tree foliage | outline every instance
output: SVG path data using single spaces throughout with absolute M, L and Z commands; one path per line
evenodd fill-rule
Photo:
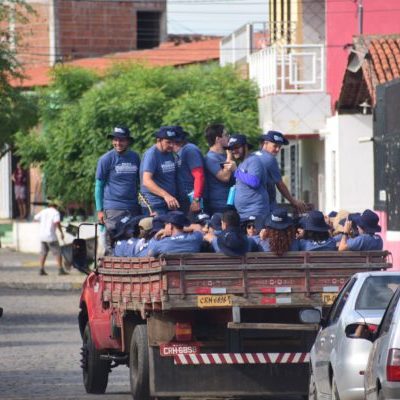
M 30 93 L 25 93 L 13 86 L 12 82 L 17 80 L 23 77 L 23 71 L 21 66 L 16 57 L 16 51 L 20 38 L 16 32 L 10 33 L 8 21 L 13 20 L 17 23 L 22 23 L 26 22 L 29 15 L 33 13 L 32 8 L 22 0 L 10 0 L 6 2 L 0 2 L 0 158 L 6 148 L 11 149 L 13 148 L 16 131 L 26 131 L 37 124 L 37 112 L 36 97 Z
M 56 196 L 68 202 L 76 201 L 88 204 L 92 202 L 95 170 L 98 157 L 112 147 L 107 137 L 115 125 L 122 124 L 130 128 L 134 137 L 133 149 L 141 153 L 154 143 L 154 133 L 161 125 L 174 124 L 182 125 L 190 134 L 190 140 L 199 145 L 205 150 L 204 129 L 208 123 L 223 122 L 231 132 L 242 132 L 252 136 L 259 134 L 256 96 L 256 87 L 250 82 L 241 78 L 234 69 L 215 66 L 195 66 L 179 69 L 166 67 L 152 68 L 139 64 L 114 66 L 101 80 L 91 73 L 82 69 L 61 67 L 54 70 L 54 84 L 40 93 L 39 103 L 42 131 L 40 135 L 32 131 L 30 135 L 18 135 L 18 152 L 25 163 L 37 163 L 41 165 L 46 177 L 49 196 Z

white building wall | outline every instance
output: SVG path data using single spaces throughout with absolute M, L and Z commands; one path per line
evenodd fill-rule
M 12 219 L 12 186 L 11 175 L 12 173 L 11 152 L 7 152 L 0 160 L 0 219 Z
M 367 208 L 373 208 L 374 200 L 374 177 L 373 146 L 372 141 L 365 143 L 359 143 L 359 137 L 372 137 L 372 115 L 335 115 L 327 120 L 327 131 L 325 139 L 325 212 L 344 209 L 353 212 L 361 212 Z

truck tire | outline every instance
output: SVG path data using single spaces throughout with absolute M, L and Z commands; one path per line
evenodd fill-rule
M 147 334 L 147 325 L 137 325 L 134 330 L 131 338 L 129 359 L 130 377 L 131 391 L 134 400 L 150 400 L 149 375 L 149 356 Z
M 106 389 L 108 381 L 108 377 L 110 370 L 110 361 L 105 361 L 100 359 L 100 352 L 96 349 L 92 340 L 89 323 L 87 323 L 83 334 L 82 357 L 83 381 L 87 393 L 96 394 L 103 394 Z

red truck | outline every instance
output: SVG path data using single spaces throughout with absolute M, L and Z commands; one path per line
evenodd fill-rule
M 182 396 L 211 396 L 215 397 L 285 395 L 308 395 L 309 351 L 319 328 L 320 312 L 333 301 L 338 292 L 352 274 L 361 271 L 391 268 L 387 252 L 292 252 L 280 257 L 267 253 L 249 253 L 243 257 L 230 257 L 220 254 L 195 254 L 163 255 L 158 258 L 125 258 L 105 257 L 100 259 L 95 271 L 90 273 L 84 283 L 80 301 L 79 327 L 83 339 L 82 362 L 84 385 L 88 393 L 105 393 L 110 369 L 121 364 L 129 365 L 132 395 L 135 400 L 147 400 L 154 397 L 178 398 Z

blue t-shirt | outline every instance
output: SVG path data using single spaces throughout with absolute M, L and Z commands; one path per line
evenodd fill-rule
M 134 257 L 135 255 L 135 247 L 139 239 L 135 238 L 131 238 L 127 240 L 121 240 L 116 242 L 114 248 L 114 253 L 113 251 L 114 256 L 119 257 Z
M 273 208 L 272 206 L 276 204 L 276 184 L 280 182 L 282 178 L 279 166 L 277 160 L 275 156 L 268 152 L 263 150 L 260 150 L 253 153 L 258 156 L 264 168 L 265 172 L 267 176 L 267 187 L 271 209 Z
M 135 250 L 134 255 L 136 257 L 147 257 L 150 244 L 154 241 L 156 240 L 152 238 L 148 242 L 146 239 L 142 238 L 140 239 L 139 239 L 135 246 Z
M 161 254 L 182 253 L 195 253 L 200 252 L 203 239 L 203 236 L 201 232 L 196 231 L 192 233 L 182 233 L 175 236 L 166 237 L 162 239 L 152 241 L 149 245 L 148 254 L 155 257 Z
M 364 234 L 360 234 L 360 235 L 354 238 L 348 238 L 347 243 L 348 250 L 357 251 L 363 251 L 374 250 L 378 251 L 383 249 L 383 241 L 381 237 L 377 235 Z
M 300 250 L 303 251 L 333 251 L 337 250 L 337 247 L 335 239 L 331 238 L 328 239 L 324 241 L 317 241 L 301 239 L 300 242 Z
M 103 208 L 107 210 L 113 209 L 120 210 L 132 209 L 138 206 L 137 191 L 139 184 L 139 177 L 140 159 L 137 153 L 128 150 L 121 154 L 113 150 L 111 150 L 98 159 L 96 174 L 96 179 L 104 181 Z
M 167 207 L 164 199 L 150 192 L 143 184 L 143 173 L 148 172 L 152 173 L 152 180 L 160 187 L 171 195 L 175 197 L 177 196 L 176 174 L 176 166 L 174 157 L 172 153 L 163 152 L 159 151 L 155 144 L 144 153 L 140 169 L 141 183 L 141 191 L 151 206 L 158 207 Z
M 195 168 L 203 167 L 203 157 L 199 148 L 195 145 L 191 143 L 187 143 L 178 151 L 177 155 L 176 165 L 177 163 L 177 174 L 178 192 L 180 196 L 184 196 L 193 191 L 194 189 L 194 179 L 192 175 L 191 170 Z
M 257 252 L 259 251 L 259 247 L 253 237 L 247 237 L 247 248 L 246 252 Z M 212 248 L 213 248 L 215 253 L 223 253 L 218 244 L 218 237 L 216 237 L 211 241 Z M 220 235 L 221 234 L 222 234 L 226 231 L 221 231 Z
M 207 203 L 211 211 L 215 213 L 215 210 L 222 210 L 226 207 L 227 201 L 228 196 L 230 188 L 234 183 L 234 178 L 229 182 L 223 182 L 218 180 L 216 176 L 221 169 L 221 165 L 219 164 L 226 162 L 226 154 L 217 153 L 210 150 L 206 155 L 204 159 L 205 166 L 206 188 L 204 197 L 207 199 Z
M 270 213 L 269 200 L 266 186 L 267 178 L 261 162 L 259 158 L 253 155 L 250 155 L 239 165 L 236 172 L 236 177 L 238 172 L 254 178 L 259 183 L 256 187 L 252 187 L 245 183 L 240 179 L 236 178 L 236 191 L 234 204 L 242 220 L 246 219 L 251 216 L 260 216 L 267 217 Z
M 269 252 L 271 251 L 269 241 L 269 239 L 261 240 L 262 239 L 258 236 L 254 236 L 256 237 L 252 237 L 252 238 L 257 244 L 259 248 L 259 251 L 265 252 Z M 291 244 L 288 251 L 300 251 L 300 246 L 299 241 L 300 240 L 294 239 Z

